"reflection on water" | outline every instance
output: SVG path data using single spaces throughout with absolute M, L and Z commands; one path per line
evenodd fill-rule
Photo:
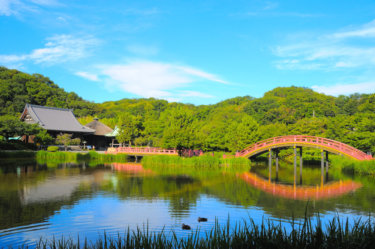
M 6 162 L 0 169 L 0 245 L 29 244 L 39 240 L 40 236 L 48 237 L 73 236 L 79 234 L 93 240 L 104 230 L 109 234 L 116 234 L 129 227 L 133 228 L 146 224 L 154 231 L 174 229 L 180 237 L 189 233 L 181 230 L 181 223 L 189 224 L 194 228 L 200 227 L 202 232 L 213 226 L 216 217 L 219 223 L 226 223 L 229 214 L 232 221 L 240 221 L 249 217 L 253 218 L 255 222 L 260 223 L 264 217 L 287 222 L 293 217 L 304 218 L 306 208 L 309 216 L 320 212 L 322 219 L 329 219 L 336 214 L 346 217 L 362 217 L 374 212 L 375 184 L 372 178 L 343 175 L 337 172 L 330 172 L 329 178 L 325 177 L 322 182 L 320 168 L 305 166 L 302 173 L 303 184 L 294 184 L 293 166 L 281 164 L 277 172 L 269 172 L 266 164 L 253 167 L 252 172 L 230 172 L 217 170 L 201 170 L 185 168 L 178 168 L 175 173 L 170 169 L 144 169 L 140 164 L 118 163 L 93 166 L 89 164 L 61 164 L 52 168 L 32 162 Z M 198 223 L 197 217 L 208 217 L 208 223 Z M 311 201 L 307 207 L 307 200 Z
M 331 183 L 314 186 L 298 186 L 295 184 L 292 185 L 280 184 L 266 180 L 253 173 L 247 172 L 240 175 L 241 178 L 256 188 L 273 195 L 285 198 L 307 200 L 319 200 L 319 199 L 336 197 L 356 190 L 362 186 L 362 184 L 349 180 L 342 181 Z

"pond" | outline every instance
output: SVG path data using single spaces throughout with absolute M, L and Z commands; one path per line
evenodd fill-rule
M 34 245 L 41 238 L 79 237 L 94 240 L 104 233 L 117 236 L 127 229 L 147 228 L 151 231 L 173 231 L 179 236 L 187 236 L 191 231 L 181 230 L 182 223 L 189 224 L 195 232 L 197 228 L 203 236 L 205 231 L 213 227 L 215 223 L 226 224 L 229 218 L 233 227 L 236 222 L 252 219 L 258 224 L 268 219 L 281 223 L 288 227 L 292 218 L 298 223 L 304 219 L 305 215 L 313 217 L 319 216 L 323 222 L 328 222 L 335 216 L 352 221 L 359 218 L 366 219 L 375 212 L 375 180 L 371 177 L 348 175 L 332 171 L 322 173 L 319 165 L 305 165 L 302 172 L 302 177 L 295 181 L 292 165 L 281 163 L 276 176 L 274 167 L 270 173 L 266 163 L 258 163 L 248 172 L 229 172 L 216 169 L 194 170 L 187 168 L 174 173 L 169 170 L 143 168 L 141 164 L 127 163 L 117 163 L 97 165 L 93 166 L 87 163 L 76 164 L 72 163 L 41 165 L 32 161 L 9 160 L 1 162 L 0 173 L 0 246 Z M 207 222 L 198 222 L 198 217 L 208 218 Z

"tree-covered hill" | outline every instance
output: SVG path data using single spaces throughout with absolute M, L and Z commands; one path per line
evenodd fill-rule
M 73 92 L 69 93 L 60 88 L 52 81 L 50 79 L 39 74 L 34 74 L 32 75 L 15 70 L 10 70 L 4 67 L 0 67 L 0 115 L 9 114 L 14 114 L 22 112 L 25 105 L 27 103 L 39 105 L 74 109 L 74 113 L 78 116 L 94 115 L 96 106 L 93 102 L 86 101 Z
M 197 148 L 207 150 L 222 150 L 233 151 L 240 150 L 250 144 L 259 140 L 275 136 L 292 134 L 311 135 L 325 137 L 344 142 L 364 151 L 371 151 L 375 154 L 375 94 L 356 94 L 336 97 L 324 95 L 307 88 L 297 87 L 282 87 L 276 88 L 266 93 L 260 99 L 247 96 L 228 99 L 213 105 L 196 105 L 169 102 L 152 98 L 146 99 L 125 99 L 97 104 L 84 100 L 74 93 L 68 93 L 44 76 L 37 74 L 32 75 L 0 67 L 0 115 L 11 114 L 19 114 L 26 103 L 68 108 L 72 108 L 82 124 L 88 123 L 95 117 L 99 117 L 102 122 L 113 128 L 117 126 L 121 128 L 121 133 L 117 140 L 121 142 L 139 145 L 161 146 L 166 148 L 179 147 Z

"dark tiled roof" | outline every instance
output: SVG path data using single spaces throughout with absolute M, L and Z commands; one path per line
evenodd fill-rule
M 90 128 L 94 130 L 95 130 L 95 135 L 99 135 L 103 136 L 109 133 L 113 132 L 113 130 L 109 127 L 102 123 L 96 119 L 93 120 L 93 121 L 87 124 L 86 123 L 86 127 Z
M 94 133 L 95 131 L 87 127 L 82 126 L 75 117 L 71 109 L 66 109 L 51 107 L 40 106 L 36 105 L 26 104 L 23 114 L 24 115 L 26 111 L 34 120 L 37 123 L 43 128 L 47 130 L 59 131 L 64 132 L 71 132 L 90 133 Z

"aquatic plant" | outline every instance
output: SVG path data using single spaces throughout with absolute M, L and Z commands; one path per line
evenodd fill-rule
M 332 156 L 330 166 L 335 169 L 337 169 L 348 172 L 353 172 L 358 174 L 367 175 L 375 175 L 375 160 L 360 161 L 351 159 L 346 157 L 336 156 Z
M 221 225 L 216 221 L 212 229 L 206 232 L 204 236 L 200 236 L 199 229 L 191 232 L 184 238 L 179 238 L 175 232 L 168 233 L 164 229 L 160 232 L 151 232 L 147 226 L 133 230 L 127 229 L 123 235 L 109 236 L 104 232 L 96 241 L 88 241 L 86 237 L 82 242 L 79 237 L 75 240 L 71 238 L 51 239 L 40 239 L 36 246 L 37 249 L 58 248 L 90 248 L 94 249 L 121 248 L 218 248 L 272 248 L 276 249 L 281 248 L 335 248 L 373 248 L 375 241 L 375 225 L 370 218 L 366 221 L 357 220 L 350 226 L 348 218 L 345 223 L 338 218 L 333 218 L 324 228 L 319 218 L 314 226 L 310 218 L 306 218 L 302 223 L 298 225 L 292 220 L 290 232 L 282 224 L 273 222 L 271 220 L 263 221 L 260 225 L 256 225 L 253 219 L 248 222 L 237 223 L 234 227 L 230 225 L 229 218 L 225 225 Z
M 89 162 L 87 161 L 99 163 L 122 162 L 128 162 L 128 154 L 101 154 L 94 151 L 91 151 L 87 153 L 62 152 L 56 152 L 38 151 L 36 154 L 36 158 L 38 163 L 42 164 L 54 162 L 54 163 L 77 162 L 84 162 L 82 161 Z

